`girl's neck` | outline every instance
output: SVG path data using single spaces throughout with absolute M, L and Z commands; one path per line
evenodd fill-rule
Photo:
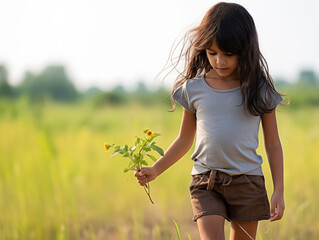
M 205 74 L 204 73 L 204 78 L 208 85 L 214 89 L 219 90 L 226 90 L 238 87 L 239 85 L 240 87 L 240 81 L 238 76 L 237 75 L 226 77 L 225 78 L 218 75 L 214 69 L 211 70 Z

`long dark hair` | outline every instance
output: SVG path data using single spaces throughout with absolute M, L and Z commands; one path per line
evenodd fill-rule
M 212 68 L 206 56 L 206 49 L 211 46 L 213 39 L 215 39 L 218 46 L 223 52 L 231 52 L 239 57 L 239 65 L 238 67 L 242 97 L 242 101 L 246 110 L 247 110 L 253 115 L 258 116 L 273 111 L 269 108 L 271 99 L 263 98 L 260 91 L 262 87 L 266 89 L 266 97 L 271 92 L 276 92 L 272 79 L 269 73 L 267 62 L 259 50 L 258 38 L 256 28 L 253 19 L 246 9 L 239 4 L 222 2 L 215 5 L 208 10 L 199 26 L 187 32 L 184 38 L 184 42 L 183 47 L 175 66 L 180 62 L 182 58 L 185 58 L 185 65 L 184 69 L 178 76 L 175 82 L 172 93 L 187 80 L 208 72 Z M 175 107 L 175 103 L 173 99 L 173 110 Z

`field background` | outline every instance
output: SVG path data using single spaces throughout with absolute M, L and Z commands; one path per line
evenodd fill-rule
M 123 170 L 127 164 L 127 160 L 117 156 L 111 158 L 111 154 L 104 151 L 103 142 L 129 145 L 134 143 L 134 136 L 143 134 L 142 130 L 147 127 L 162 134 L 157 139 L 158 145 L 166 149 L 178 134 L 182 111 L 179 107 L 172 113 L 168 112 L 170 106 L 163 104 L 150 106 L 136 103 L 117 105 L 106 104 L 98 106 L 91 101 L 83 101 L 67 104 L 45 100 L 36 102 L 23 98 L 15 100 L 0 99 L 0 240 L 29 239 L 45 240 L 50 239 L 66 240 L 71 239 L 97 239 L 150 240 L 177 239 L 172 219 L 178 223 L 183 239 L 188 239 L 188 233 L 193 239 L 199 239 L 196 225 L 191 221 L 192 211 L 189 198 L 188 187 L 191 180 L 190 174 L 192 163 L 190 159 L 191 150 L 185 157 L 164 173 L 155 181 L 151 183 L 151 192 L 155 205 L 150 203 L 142 187 L 137 184 L 132 172 L 124 174 Z M 319 107 L 278 107 L 277 115 L 281 139 L 284 151 L 285 165 L 285 190 L 286 210 L 283 220 L 273 223 L 266 221 L 260 222 L 257 239 L 319 239 L 319 176 L 318 172 L 319 162 Z M 260 133 L 260 147 L 258 151 L 264 158 L 263 167 L 270 198 L 272 191 L 272 183 L 268 165 L 263 147 L 262 133 Z M 229 226 L 227 222 L 225 232 L 229 235 Z

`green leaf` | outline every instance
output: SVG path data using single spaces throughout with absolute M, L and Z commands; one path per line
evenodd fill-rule
M 147 152 L 151 151 L 151 148 L 149 147 L 143 147 L 143 149 L 146 153 Z
M 137 164 L 138 163 L 140 162 L 141 157 L 140 156 L 137 156 L 133 157 L 133 162 Z
M 157 152 L 162 156 L 164 155 L 164 153 L 163 149 L 155 145 L 151 145 L 150 147 Z
M 153 138 L 155 138 L 161 135 L 162 134 L 154 133 Z
M 136 148 L 136 146 L 133 146 L 129 148 L 130 151 L 134 151 Z
M 144 159 L 141 163 L 146 166 L 148 166 L 148 164 Z
M 120 152 L 122 150 L 118 149 L 114 151 L 112 155 L 113 156 Z
M 126 173 L 131 170 L 135 170 L 135 163 L 134 165 L 130 165 L 126 168 L 124 169 L 124 173 Z
M 126 153 L 122 156 L 124 157 L 128 157 L 129 155 L 129 153 Z
M 124 147 L 124 151 L 128 151 L 128 145 L 125 145 Z
M 147 156 L 151 158 L 154 162 L 158 159 L 157 158 L 149 154 L 146 154 Z

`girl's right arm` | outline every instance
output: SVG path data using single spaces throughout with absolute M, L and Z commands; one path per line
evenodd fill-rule
M 147 183 L 153 180 L 181 158 L 186 154 L 191 147 L 193 143 L 196 130 L 196 119 L 195 115 L 189 112 L 183 108 L 183 115 L 179 133 L 178 137 L 174 141 L 166 151 L 163 156 L 156 161 L 151 167 L 143 167 L 140 172 L 135 172 L 135 176 L 136 176 L 140 185 L 143 186 Z

